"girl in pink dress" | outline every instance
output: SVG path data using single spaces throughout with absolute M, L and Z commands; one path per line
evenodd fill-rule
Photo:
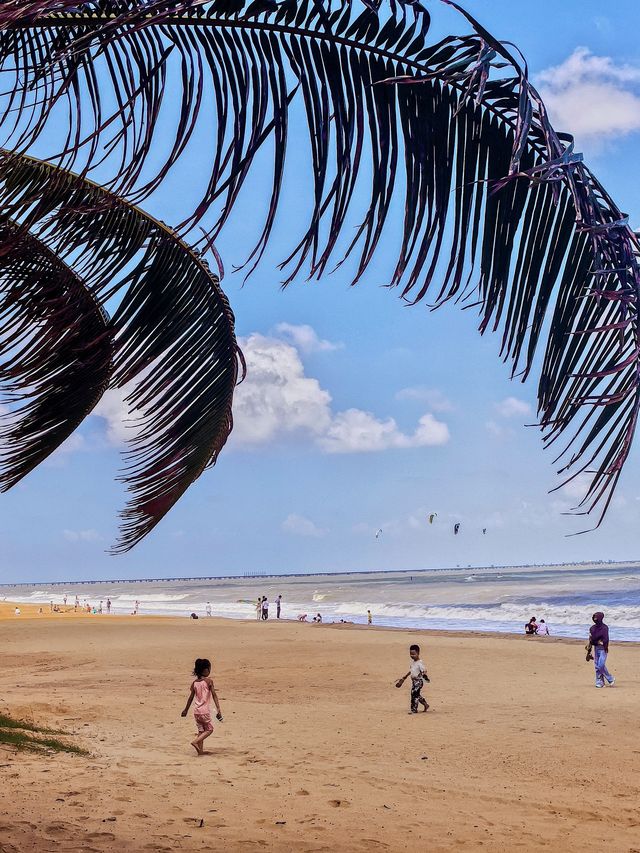
M 210 676 L 211 664 L 208 659 L 196 659 L 193 673 L 196 677 L 191 686 L 189 698 L 181 716 L 186 717 L 190 706 L 194 701 L 194 718 L 197 729 L 196 738 L 190 743 L 199 755 L 205 754 L 202 744 L 213 732 L 213 727 L 210 704 L 212 698 L 217 710 L 216 717 L 218 721 L 223 721 L 219 702 L 213 682 Z

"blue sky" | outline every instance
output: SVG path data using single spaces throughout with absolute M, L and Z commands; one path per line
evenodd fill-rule
M 561 515 L 572 503 L 572 489 L 547 494 L 556 485 L 550 453 L 544 453 L 536 429 L 524 427 L 533 420 L 535 383 L 512 383 L 497 356 L 498 340 L 476 334 L 476 317 L 452 307 L 431 314 L 424 306 L 406 307 L 385 287 L 383 262 L 375 264 L 355 289 L 341 272 L 314 284 L 295 283 L 282 293 L 275 264 L 291 245 L 287 226 L 305 211 L 305 199 L 290 179 L 271 254 L 243 287 L 239 275 L 227 274 L 223 284 L 233 306 L 251 370 L 247 383 L 238 392 L 236 433 L 216 466 L 199 480 L 156 530 L 127 556 L 107 557 L 125 495 L 116 481 L 122 432 L 118 398 L 108 398 L 63 449 L 1 500 L 0 533 L 3 581 L 241 574 L 246 571 L 295 572 L 392 569 L 639 557 L 637 534 L 640 511 L 640 455 L 635 447 L 608 518 L 598 532 L 567 538 L 585 523 Z M 600 2 L 542 2 L 466 0 L 466 6 L 493 34 L 519 44 L 561 130 L 573 130 L 590 166 L 640 228 L 640 49 L 636 43 L 640 14 L 636 0 L 621 0 L 606 7 Z M 228 270 L 242 260 L 268 182 L 255 175 L 218 247 Z M 176 221 L 186 189 L 169 183 L 150 204 L 167 222 Z M 432 3 L 435 33 L 463 29 L 440 4 Z M 426 523 L 429 512 L 439 513 L 434 525 Z M 459 536 L 451 534 L 454 522 L 462 524 Z

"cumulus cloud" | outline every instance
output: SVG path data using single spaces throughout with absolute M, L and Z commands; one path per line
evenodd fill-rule
M 501 417 L 507 418 L 530 415 L 532 411 L 530 404 L 527 402 L 511 396 L 495 404 L 495 409 Z
M 127 440 L 131 439 L 139 425 L 139 420 L 130 416 L 125 398 L 133 388 L 126 386 L 126 387 L 107 390 L 93 411 L 92 414 L 104 420 L 106 428 L 106 436 L 109 443 L 117 447 L 124 445 Z
M 277 335 L 289 341 L 300 351 L 305 354 L 316 352 L 323 352 L 334 351 L 343 347 L 343 344 L 320 339 L 316 332 L 311 326 L 306 324 L 298 325 L 294 325 L 283 322 L 274 327 Z
M 558 129 L 573 133 L 579 141 L 601 141 L 611 137 L 640 131 L 640 66 L 615 62 L 611 57 L 593 55 L 587 47 L 578 47 L 564 62 L 541 72 L 537 78 L 542 96 L 549 110 L 553 122 Z
M 374 452 L 394 448 L 406 448 L 441 445 L 447 443 L 450 437 L 447 425 L 439 421 L 431 414 L 426 414 L 421 417 L 415 431 L 409 435 L 402 432 L 393 418 L 389 418 L 383 421 L 376 418 L 370 413 L 355 408 L 336 414 L 325 434 L 318 441 L 319 446 L 328 453 Z
M 63 535 L 66 540 L 70 542 L 93 542 L 100 541 L 102 537 L 100 535 L 96 530 L 92 529 L 76 531 L 68 529 L 63 529 Z
M 284 435 L 300 432 L 313 436 L 323 434 L 331 423 L 330 394 L 322 388 L 316 379 L 306 376 L 298 351 L 291 344 L 257 334 L 253 334 L 241 342 L 247 365 L 247 378 L 236 390 L 234 401 L 234 430 L 231 438 L 235 445 L 246 446 L 264 444 Z
M 449 412 L 454 410 L 454 405 L 440 390 L 421 386 L 414 386 L 401 389 L 395 394 L 397 400 L 412 400 L 426 403 L 434 412 Z
M 326 531 L 320 528 L 311 520 L 303 516 L 296 514 L 289 514 L 283 522 L 281 526 L 284 531 L 298 536 L 319 538 L 325 535 Z
M 381 421 L 371 413 L 352 408 L 342 412 L 333 412 L 331 394 L 322 387 L 317 379 L 306 375 L 300 352 L 306 351 L 335 349 L 338 345 L 320 339 L 310 326 L 294 326 L 282 323 L 277 326 L 279 333 L 291 340 L 254 333 L 239 341 L 247 363 L 247 377 L 236 389 L 233 408 L 234 426 L 229 445 L 237 449 L 259 447 L 279 440 L 296 438 L 310 442 L 326 453 L 369 452 L 394 448 L 405 448 L 442 445 L 449 440 L 449 428 L 430 413 L 422 415 L 413 433 L 403 433 L 392 417 Z M 139 419 L 128 416 L 125 399 L 131 388 L 109 390 L 92 413 L 105 421 L 107 441 L 114 446 L 121 446 L 139 429 Z M 433 396 L 431 409 L 445 411 L 445 398 Z

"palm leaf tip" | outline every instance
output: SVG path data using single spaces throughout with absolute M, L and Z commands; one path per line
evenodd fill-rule
M 272 188 L 266 219 L 256 247 L 248 250 L 249 266 L 256 264 L 278 223 L 291 123 L 290 104 L 299 101 L 308 129 L 313 208 L 285 262 L 287 282 L 303 271 L 318 276 L 351 257 L 358 281 L 387 241 L 388 226 L 399 198 L 405 209 L 400 245 L 389 280 L 409 302 L 428 300 L 436 307 L 452 299 L 480 307 L 480 331 L 498 331 L 502 356 L 524 380 L 535 367 L 538 350 L 543 350 L 538 391 L 539 416 L 545 444 L 556 448 L 564 477 L 590 474 L 583 509 L 606 511 L 631 446 L 639 405 L 638 360 L 639 243 L 619 209 L 584 163 L 567 134 L 557 134 L 516 50 L 500 43 L 456 3 L 446 1 L 462 15 L 465 33 L 430 42 L 430 16 L 420 3 L 329 3 L 324 0 L 289 0 L 283 3 L 214 1 L 201 6 L 190 2 L 85 3 L 75 11 L 67 1 L 27 0 L 20 18 L 11 4 L 0 3 L 0 68 L 21 87 L 40 96 L 26 107 L 12 100 L 3 121 L 17 147 L 42 142 L 61 102 L 68 104 L 74 128 L 82 128 L 86 138 L 71 138 L 58 162 L 85 175 L 104 168 L 104 143 L 119 166 L 105 180 L 105 189 L 140 204 L 183 160 L 202 119 L 203 92 L 210 92 L 215 104 L 212 163 L 195 210 L 178 228 L 181 238 L 209 217 L 206 240 L 214 239 L 227 222 L 267 140 L 275 139 Z M 155 459 L 149 468 L 164 474 L 135 493 L 144 516 L 154 517 L 164 507 L 161 483 L 186 484 L 181 457 L 172 458 L 164 421 L 158 416 L 156 434 L 166 441 L 164 467 Z M 161 100 L 172 67 L 180 79 L 182 101 L 170 152 L 158 162 L 156 142 L 168 124 Z M 167 306 L 161 285 L 165 271 L 145 266 L 143 275 L 155 282 L 154 310 L 143 295 L 137 294 L 148 335 Z M 123 325 L 131 339 L 120 351 L 117 382 L 126 382 L 162 355 L 156 347 L 137 363 L 123 368 L 135 350 L 132 315 Z M 165 411 L 187 432 L 195 425 L 181 418 L 178 400 Z M 94 92 L 90 99 L 75 103 L 68 93 L 78 90 Z M 149 238 L 148 223 L 129 213 L 130 221 Z M 191 475 L 205 463 L 193 449 Z M 94 73 L 100 62 L 110 70 L 98 81 Z M 105 115 L 103 103 L 118 104 L 112 115 Z M 162 367 L 169 382 L 171 358 Z M 64 218 L 73 219 L 63 198 Z

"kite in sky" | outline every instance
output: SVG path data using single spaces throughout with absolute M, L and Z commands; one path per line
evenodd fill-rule
M 457 535 L 459 531 L 460 525 L 460 523 L 455 523 L 454 526 L 454 534 Z
M 428 518 L 429 518 L 429 523 L 432 524 L 434 519 L 437 517 L 437 513 L 431 513 Z
M 375 535 L 375 538 L 378 539 L 382 533 L 383 532 L 382 529 L 378 529 Z

